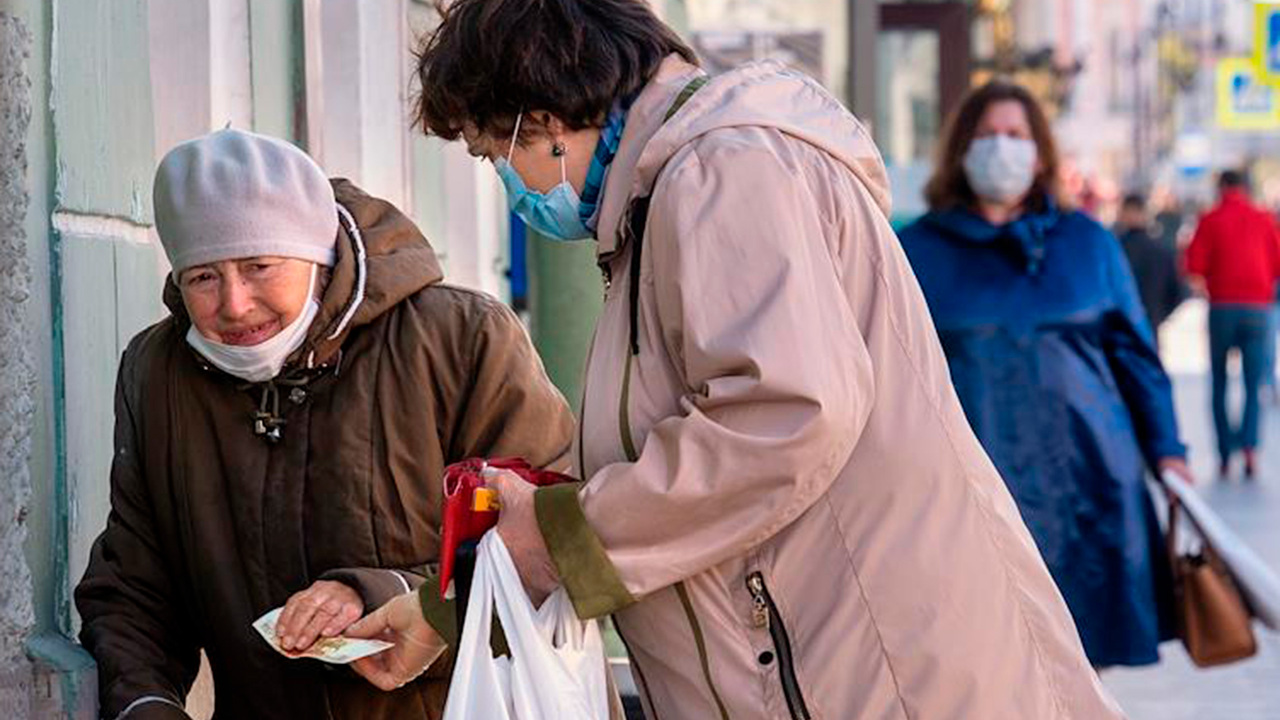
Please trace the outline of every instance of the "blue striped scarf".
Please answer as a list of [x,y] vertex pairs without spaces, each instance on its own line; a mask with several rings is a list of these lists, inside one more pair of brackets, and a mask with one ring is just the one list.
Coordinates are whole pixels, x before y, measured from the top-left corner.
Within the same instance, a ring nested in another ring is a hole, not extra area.
[[625,126],[626,117],[632,98],[616,101],[607,118],[596,146],[580,198],[579,217],[588,228],[594,231],[598,225],[599,205],[604,185],[607,180],[610,167],[617,153]]

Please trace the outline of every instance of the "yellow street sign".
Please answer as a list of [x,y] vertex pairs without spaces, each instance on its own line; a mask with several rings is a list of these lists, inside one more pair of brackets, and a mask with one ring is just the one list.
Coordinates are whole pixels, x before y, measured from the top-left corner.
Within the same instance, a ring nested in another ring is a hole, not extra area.
[[1225,129],[1242,130],[1267,130],[1280,128],[1280,88],[1262,81],[1261,76],[1251,58],[1225,58],[1218,61],[1216,77],[1216,117],[1218,126]]
[[1254,5],[1254,47],[1253,62],[1263,81],[1272,84],[1280,85],[1280,3],[1260,2]]

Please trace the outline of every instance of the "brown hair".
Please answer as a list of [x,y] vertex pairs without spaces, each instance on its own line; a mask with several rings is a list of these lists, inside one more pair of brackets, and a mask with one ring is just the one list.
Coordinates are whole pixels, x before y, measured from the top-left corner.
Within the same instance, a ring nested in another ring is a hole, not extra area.
[[666,56],[675,53],[696,64],[696,54],[640,0],[455,0],[443,10],[442,23],[421,44],[416,56],[420,93],[416,101],[414,122],[426,133],[454,141],[467,126],[492,136],[510,133],[518,113],[525,109],[547,111],[573,130],[602,125],[615,99],[635,94],[648,82]]
[[970,186],[963,166],[965,154],[974,138],[981,118],[992,104],[1004,101],[1016,101],[1024,108],[1037,150],[1039,169],[1027,198],[1031,207],[1043,205],[1047,199],[1062,202],[1059,179],[1060,159],[1049,121],[1042,107],[1024,87],[1010,82],[995,80],[969,92],[949,118],[940,146],[935,170],[924,191],[930,210],[942,210],[958,207],[973,207],[977,202],[977,197]]

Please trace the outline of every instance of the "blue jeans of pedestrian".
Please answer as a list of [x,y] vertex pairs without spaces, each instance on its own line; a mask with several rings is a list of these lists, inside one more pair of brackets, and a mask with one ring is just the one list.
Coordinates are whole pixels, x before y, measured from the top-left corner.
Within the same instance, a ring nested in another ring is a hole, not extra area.
[[[1272,342],[1270,309],[1266,306],[1236,305],[1212,305],[1209,312],[1209,325],[1213,415],[1220,460],[1225,464],[1235,450],[1256,448],[1258,444],[1260,416],[1259,388],[1268,363],[1267,343]],[[1241,357],[1245,404],[1242,422],[1237,428],[1228,417],[1227,402],[1227,360],[1232,349],[1238,350]]]

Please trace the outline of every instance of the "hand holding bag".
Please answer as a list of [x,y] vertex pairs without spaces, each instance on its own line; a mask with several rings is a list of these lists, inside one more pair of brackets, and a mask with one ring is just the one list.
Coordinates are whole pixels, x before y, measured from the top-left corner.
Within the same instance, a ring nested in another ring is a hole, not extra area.
[[465,542],[478,540],[497,523],[498,513],[496,509],[477,509],[475,502],[476,490],[485,486],[484,471],[488,468],[511,471],[531,484],[542,486],[574,481],[572,477],[552,471],[535,469],[526,461],[516,458],[471,459],[447,466],[443,480],[442,532],[440,555],[440,594],[445,597],[454,574],[455,560],[459,549]]
[[[496,531],[489,531],[480,541],[470,600],[455,663],[443,720],[610,720],[610,694],[603,643],[597,622],[579,620],[564,589],[559,589],[536,611],[523,588],[508,550]],[[495,610],[510,648],[510,655],[494,658],[489,643]]]
[[1182,553],[1177,546],[1181,503],[1171,497],[1167,538],[1174,579],[1174,603],[1179,635],[1191,659],[1198,667],[1209,667],[1229,663],[1253,656],[1258,650],[1252,627],[1252,615],[1228,568],[1202,533],[1200,551],[1193,553]]

